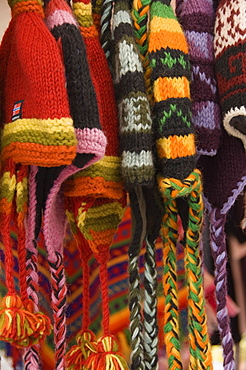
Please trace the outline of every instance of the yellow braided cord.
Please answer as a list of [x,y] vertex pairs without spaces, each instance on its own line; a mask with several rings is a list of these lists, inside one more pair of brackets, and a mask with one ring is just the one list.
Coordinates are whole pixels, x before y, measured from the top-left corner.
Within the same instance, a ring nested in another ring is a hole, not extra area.
[[168,369],[173,370],[182,369],[182,366],[180,352],[179,329],[178,306],[177,274],[176,248],[177,238],[178,240],[177,209],[176,200],[167,198],[165,200],[166,211],[162,221],[161,235],[162,235],[164,247],[163,253],[164,265],[164,275],[163,280],[165,304],[164,311],[164,337],[168,362]]
[[145,82],[147,95],[152,106],[154,105],[153,88],[150,77],[151,77],[152,70],[150,66],[148,54],[148,30],[149,12],[150,8],[151,0],[133,0],[133,7],[132,14],[133,22],[135,30],[135,36],[136,42],[139,48],[141,58],[143,63]]
[[189,217],[188,226],[186,234],[186,255],[185,259],[188,290],[188,309],[189,327],[190,349],[190,369],[194,369],[193,361],[196,362],[196,369],[203,369],[210,370],[213,368],[211,350],[207,328],[207,321],[205,309],[203,282],[201,267],[201,262],[199,246],[200,233],[202,221],[203,207],[201,182],[199,181],[196,188],[191,192],[188,199],[189,209]]

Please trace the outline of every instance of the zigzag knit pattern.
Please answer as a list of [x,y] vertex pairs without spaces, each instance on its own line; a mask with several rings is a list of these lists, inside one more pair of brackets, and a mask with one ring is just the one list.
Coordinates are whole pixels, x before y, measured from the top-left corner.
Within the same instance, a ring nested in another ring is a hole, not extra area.
[[245,15],[246,9],[246,3],[242,0],[221,0],[218,6],[216,15],[215,28],[214,49],[216,61],[216,76],[217,76],[224,126],[228,133],[242,140],[245,149],[246,147],[246,109],[245,105],[246,93],[246,75],[245,71],[246,65],[245,59],[246,41],[246,19]]
[[172,177],[182,179],[188,176],[193,170],[195,166],[195,157],[196,151],[194,137],[194,131],[191,119],[191,106],[189,82],[190,78],[190,74],[187,44],[181,28],[177,21],[172,9],[169,4],[169,1],[158,1],[154,0],[151,6],[151,14],[149,44],[149,55],[152,72],[151,78],[153,83],[155,103],[154,108],[154,113],[156,117],[155,137],[159,161],[158,167],[164,177]]
[[[167,213],[163,220],[164,235],[165,243],[170,244],[164,255],[165,269],[165,285],[164,292],[166,297],[165,326],[164,336],[167,352],[169,369],[181,369],[182,365],[180,361],[179,344],[177,338],[178,332],[177,309],[177,297],[175,283],[175,258],[174,253],[177,240],[177,215],[179,210],[174,200],[180,197],[184,197],[188,204],[188,226],[186,232],[186,250],[187,256],[186,271],[189,290],[189,303],[194,309],[194,300],[196,304],[196,311],[189,310],[190,369],[202,368],[205,360],[207,361],[207,369],[211,368],[211,355],[206,323],[206,317],[204,309],[204,302],[198,246],[202,218],[201,175],[198,170],[194,170],[196,154],[194,132],[191,117],[190,82],[190,69],[188,57],[188,47],[182,30],[170,5],[170,1],[164,0],[153,0],[150,12],[151,19],[150,24],[149,50],[150,64],[152,68],[153,91],[155,100],[154,111],[156,118],[156,145],[159,158],[158,168],[159,172],[158,179],[159,187]],[[196,273],[193,272],[192,260],[196,267]],[[200,298],[196,301],[193,292]],[[200,324],[198,329],[197,319]]]
[[134,186],[149,185],[153,182],[154,168],[152,154],[152,123],[149,103],[145,91],[145,87],[142,62],[137,47],[135,43],[132,22],[128,6],[124,1],[117,1],[115,6],[112,27],[115,45],[114,44],[115,64],[115,88],[118,105],[119,118],[120,124],[120,143],[122,154],[122,173],[123,179],[127,188]]
[[191,85],[192,113],[192,119],[196,133],[196,145],[198,154],[207,155],[215,155],[220,142],[220,132],[221,116],[218,98],[217,83],[215,78],[214,65],[213,38],[213,31],[215,15],[212,0],[194,0],[188,1],[184,0],[178,5],[179,20],[184,30],[189,49],[189,57],[191,65],[192,79]]

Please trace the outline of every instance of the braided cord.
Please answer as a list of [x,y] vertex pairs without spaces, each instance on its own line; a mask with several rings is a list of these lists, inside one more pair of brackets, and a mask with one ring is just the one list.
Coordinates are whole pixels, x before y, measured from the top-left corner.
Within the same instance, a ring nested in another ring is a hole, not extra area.
[[111,21],[113,10],[113,1],[111,0],[103,0],[102,7],[101,18],[100,22],[101,24],[100,41],[105,54],[108,61],[109,61],[110,57],[111,39]]
[[223,352],[224,362],[224,369],[229,370],[233,370],[235,367],[233,351],[233,340],[230,327],[230,320],[228,315],[228,311],[226,306],[227,284],[227,256],[225,236],[224,228],[226,220],[226,215],[221,214],[218,209],[213,209],[210,215],[210,227],[211,247],[214,260],[215,268],[215,282],[216,290],[217,312],[217,318]]
[[[142,324],[141,305],[140,283],[140,279],[138,263],[139,255],[140,251],[141,235],[136,235],[136,232],[133,233],[132,241],[128,251],[129,257],[129,299],[130,321],[130,325],[129,327],[130,331],[132,352],[131,355],[131,370],[144,370],[144,353],[142,332],[143,328]],[[135,190],[131,190],[129,193],[132,212],[133,228],[136,224],[141,231],[143,226],[143,221],[141,216],[141,212],[139,204],[137,195]]]
[[135,37],[140,53],[141,58],[143,63],[145,82],[147,94],[150,102],[153,103],[153,90],[151,82],[151,69],[149,61],[148,52],[148,30],[149,12],[150,8],[151,0],[134,0],[133,3],[132,17],[135,30]]
[[167,353],[168,363],[168,370],[182,369],[180,350],[179,332],[178,309],[177,271],[176,246],[178,238],[178,230],[177,219],[178,217],[176,200],[168,198],[164,200],[166,207],[166,211],[163,218],[161,232],[164,244],[163,256],[164,264],[164,272],[163,281],[165,305],[164,312],[164,339]]
[[[163,197],[172,200],[179,197],[184,197],[188,200],[189,210],[188,227],[186,233],[186,269],[188,289],[188,307],[189,329],[190,353],[190,369],[212,369],[211,349],[208,336],[204,303],[204,299],[202,282],[201,263],[199,251],[199,244],[200,230],[202,222],[203,208],[201,182],[199,170],[194,170],[186,179],[182,180],[174,179],[159,179],[159,186]],[[170,213],[174,213],[173,208]]]
[[186,273],[188,288],[188,310],[189,328],[190,350],[190,369],[204,369],[208,370],[212,369],[212,363],[211,348],[208,335],[206,314],[205,309],[203,282],[203,278],[201,268],[201,262],[199,246],[200,232],[202,223],[203,207],[201,182],[199,181],[196,188],[192,190],[188,199],[189,209],[188,227],[186,233],[186,255],[185,259],[186,265]]
[[[29,213],[27,230],[26,255],[27,286],[28,297],[32,300],[34,304],[34,309],[37,313],[39,304],[38,291],[38,282],[39,280],[37,263],[38,265],[38,254],[36,238],[35,233],[35,225],[36,203],[36,183],[35,179],[37,172],[37,166],[30,166],[29,181],[29,204],[28,213]],[[33,346],[28,348],[24,349],[23,357],[25,370],[40,370],[39,346]]]
[[66,337],[66,297],[67,291],[65,275],[65,270],[63,264],[63,260],[62,256],[59,252],[55,252],[56,260],[54,261],[49,260],[50,271],[51,275],[51,281],[52,291],[51,295],[52,305],[54,320],[54,332],[55,352],[55,356],[56,370],[64,370],[65,368]]
[[146,237],[145,269],[144,274],[144,288],[145,286],[144,294],[145,292],[144,301],[144,313],[143,311],[144,319],[143,324],[144,332],[143,337],[144,351],[145,368],[148,370],[156,370],[158,367],[158,333],[157,310],[157,279],[156,260],[155,245],[148,240],[148,237]]

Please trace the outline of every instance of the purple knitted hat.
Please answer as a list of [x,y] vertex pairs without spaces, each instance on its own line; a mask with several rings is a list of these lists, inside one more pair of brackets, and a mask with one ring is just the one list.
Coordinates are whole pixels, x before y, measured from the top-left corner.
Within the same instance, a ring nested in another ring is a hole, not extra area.
[[205,203],[210,216],[210,230],[211,246],[215,264],[215,278],[217,305],[217,316],[223,351],[225,368],[234,369],[233,348],[233,342],[230,330],[230,323],[226,306],[227,282],[227,271],[226,267],[227,259],[225,227],[227,213],[233,205],[239,195],[244,189],[246,185],[246,158],[244,148],[241,141],[239,139],[229,135],[223,128],[222,131],[222,143],[214,157],[203,156],[199,159],[204,182],[204,187]]
[[220,109],[218,100],[217,83],[215,77],[214,66],[213,33],[215,14],[212,0],[177,0],[176,5],[176,11],[180,22],[184,30],[189,49],[189,57],[191,65],[192,76],[192,80],[190,88],[192,101],[192,108],[193,122],[196,133],[196,146],[198,154],[212,156],[216,154],[220,142],[221,134],[221,124]]
[[215,30],[214,47],[216,62],[216,70],[223,117],[223,125],[229,134],[241,139],[246,150],[246,60],[245,56],[246,50],[246,2],[243,0],[220,0],[216,13]]

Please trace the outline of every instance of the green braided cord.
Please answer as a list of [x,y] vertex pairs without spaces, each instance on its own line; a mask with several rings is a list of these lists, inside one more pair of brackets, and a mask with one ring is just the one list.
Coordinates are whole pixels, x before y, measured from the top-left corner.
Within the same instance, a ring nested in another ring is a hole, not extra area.
[[166,207],[166,211],[162,221],[161,233],[163,240],[164,248],[163,252],[164,268],[164,273],[163,280],[165,304],[164,313],[164,337],[168,361],[168,369],[173,370],[182,369],[181,357],[180,352],[179,329],[178,306],[177,273],[176,246],[178,238],[178,227],[177,222],[178,216],[176,200],[174,199],[166,198],[164,201]]
[[192,191],[188,199],[189,209],[189,214],[188,227],[186,233],[186,256],[185,260],[188,289],[188,308],[190,347],[190,363],[194,360],[196,363],[196,368],[210,370],[212,369],[212,363],[211,348],[207,328],[207,320],[206,316],[203,286],[203,280],[201,268],[201,262],[199,246],[200,233],[202,222],[203,212],[202,189],[201,182],[197,184],[197,188]]
[[[202,281],[201,264],[199,246],[200,231],[202,222],[203,210],[201,177],[200,170],[194,170],[186,179],[182,180],[174,179],[167,179],[159,178],[159,187],[165,203],[167,198],[171,201],[179,197],[186,197],[189,207],[189,214],[188,227],[186,233],[186,268],[187,282],[189,290],[188,297],[189,338],[190,344],[190,370],[204,369],[208,370],[212,369],[212,363],[211,350],[208,336],[205,311],[204,306],[204,299]],[[168,217],[172,218],[172,212],[176,211],[172,209]]]
[[151,0],[133,0],[133,7],[132,14],[133,22],[135,30],[135,34],[136,42],[139,48],[140,54],[143,64],[145,81],[147,94],[150,102],[154,104],[153,97],[153,87],[151,84],[150,75],[151,77],[151,69],[148,54],[148,33],[149,11],[151,3]]

